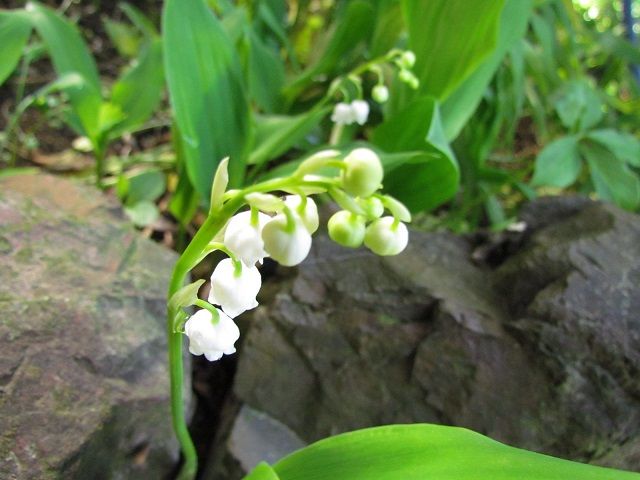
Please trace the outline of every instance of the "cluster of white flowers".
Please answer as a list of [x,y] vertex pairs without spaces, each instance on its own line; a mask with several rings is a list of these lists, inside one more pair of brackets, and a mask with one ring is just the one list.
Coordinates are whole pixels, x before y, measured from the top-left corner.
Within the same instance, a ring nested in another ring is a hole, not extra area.
[[[269,256],[282,265],[293,266],[302,262],[308,255],[312,241],[311,236],[319,227],[318,209],[314,200],[305,195],[288,195],[281,199],[268,194],[254,194],[270,205],[275,215],[271,216],[258,210],[250,193],[246,198],[252,206],[250,211],[239,212],[229,220],[224,231],[223,249],[230,257],[219,262],[213,272],[208,300],[211,306],[197,312],[186,321],[184,331],[190,340],[189,351],[195,355],[203,355],[210,360],[217,360],[224,354],[235,353],[234,343],[239,339],[239,330],[233,319],[244,312],[259,306],[256,297],[261,287],[261,277],[256,265]],[[339,164],[341,168],[339,187],[341,198],[348,208],[333,215],[327,224],[330,237],[339,244],[354,248],[363,244],[379,255],[396,255],[408,245],[408,231],[402,220],[410,220],[410,215],[402,205],[390,197],[376,194],[381,185],[383,170],[378,156],[371,150],[359,147],[348,154]],[[321,153],[313,161],[325,162],[327,155]],[[382,216],[386,207],[393,216]]]
[[355,100],[350,103],[341,102],[335,105],[331,118],[334,123],[344,125],[349,125],[356,123],[360,125],[364,125],[368,119],[369,111],[369,104],[363,100]]

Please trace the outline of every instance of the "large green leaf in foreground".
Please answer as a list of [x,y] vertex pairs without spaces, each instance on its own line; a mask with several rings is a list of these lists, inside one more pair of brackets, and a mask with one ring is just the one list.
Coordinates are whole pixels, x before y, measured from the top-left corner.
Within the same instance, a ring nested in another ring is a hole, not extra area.
[[244,480],[590,480],[640,480],[640,474],[620,471],[572,462],[507,446],[474,432],[462,428],[423,424],[413,425],[395,425],[359,430],[319,441],[286,457],[271,467],[262,463]]
[[31,32],[31,25],[27,18],[23,15],[17,15],[11,12],[0,12],[0,45],[3,45],[0,49],[0,85],[4,82],[13,71],[18,63]]
[[231,157],[230,170],[232,184],[239,185],[243,174],[246,151],[249,139],[249,108],[244,88],[239,60],[234,48],[220,22],[209,8],[205,0],[166,0],[163,12],[163,47],[165,62],[165,71],[176,122],[182,135],[187,170],[189,178],[202,198],[208,198],[214,173],[219,162],[227,156]]

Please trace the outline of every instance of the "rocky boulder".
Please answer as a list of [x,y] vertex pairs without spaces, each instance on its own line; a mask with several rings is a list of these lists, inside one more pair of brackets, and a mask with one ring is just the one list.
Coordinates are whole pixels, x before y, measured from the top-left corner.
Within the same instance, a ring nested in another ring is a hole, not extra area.
[[513,233],[479,250],[476,240],[443,233],[413,233],[408,250],[398,257],[380,258],[361,250],[349,251],[320,238],[315,241],[312,256],[296,270],[281,270],[276,292],[250,319],[240,354],[234,392],[243,403],[288,426],[306,442],[349,430],[388,423],[432,422],[467,427],[509,444],[577,460],[640,471],[640,271],[640,218],[611,206],[572,198],[539,200],[522,213],[528,227],[524,233]]
[[118,206],[95,189],[52,176],[35,175],[5,178],[0,185],[0,479],[85,479],[166,478],[179,458],[170,425],[164,320],[165,289],[175,256],[158,245],[141,237],[125,220]]

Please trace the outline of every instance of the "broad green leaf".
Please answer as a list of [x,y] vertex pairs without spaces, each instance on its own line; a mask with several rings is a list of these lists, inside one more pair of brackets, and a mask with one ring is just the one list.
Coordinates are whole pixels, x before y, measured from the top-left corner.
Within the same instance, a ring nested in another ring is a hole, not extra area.
[[[515,480],[640,480],[640,474],[610,469],[572,462],[508,446],[466,429],[439,425],[417,424],[413,425],[393,425],[359,430],[322,440],[289,455],[273,465],[277,480]],[[245,477],[254,480],[272,480],[261,465],[261,475]]]
[[141,202],[133,204],[124,208],[124,210],[127,215],[136,226],[144,227],[154,222],[159,216],[159,212],[157,207],[153,202],[147,201],[141,201]]
[[334,23],[335,27],[325,48],[317,61],[311,65],[287,87],[286,92],[289,98],[294,98],[300,91],[304,89],[315,76],[332,72],[338,63],[349,57],[352,52],[365,40],[371,35],[371,26],[374,20],[374,11],[370,3],[363,0],[353,0],[345,3]]
[[417,60],[414,70],[420,81],[419,95],[427,94],[443,100],[451,93],[496,46],[499,22],[504,0],[403,0],[403,12],[409,36],[409,47],[416,54]]
[[75,25],[52,10],[35,2],[29,2],[26,7],[27,15],[38,34],[43,40],[50,55],[56,73],[60,76],[70,73],[78,73],[84,80],[82,86],[69,88],[67,92],[71,101],[73,112],[85,134],[96,143],[99,136],[98,113],[102,101],[98,71],[95,62]]
[[376,20],[370,44],[370,55],[374,57],[385,54],[396,46],[398,39],[404,30],[404,19],[403,19],[401,2],[397,0],[380,0],[376,2]]
[[580,151],[587,161],[591,171],[591,175],[596,192],[602,199],[612,201],[623,208],[631,210],[638,208],[640,204],[640,180],[637,175],[628,168],[624,161],[616,157],[605,147],[593,142],[581,142]]
[[178,182],[170,200],[168,208],[169,212],[176,218],[183,227],[187,226],[197,211],[199,204],[199,197],[187,175],[183,148],[182,147],[183,143],[178,128],[174,125],[172,128],[172,141],[174,149],[176,153],[176,159]]
[[322,107],[296,116],[264,115],[255,117],[256,126],[254,143],[248,163],[258,165],[276,158],[286,152],[300,141],[315,128],[329,111],[331,107]]
[[131,130],[142,125],[156,109],[160,102],[164,85],[164,75],[162,61],[162,44],[160,39],[151,39],[143,49],[131,67],[126,70],[113,86],[111,98],[111,102],[118,106],[123,115],[123,120],[117,124],[109,131],[109,135],[113,138],[120,136],[123,132]]
[[147,17],[139,10],[129,3],[124,2],[124,3],[119,4],[119,8],[124,12],[127,17],[143,35],[150,39],[158,37],[159,33],[156,27],[151,20]]
[[507,51],[520,42],[526,31],[529,18],[533,8],[533,0],[507,0],[501,15],[497,47],[489,57],[447,97],[441,108],[446,138],[451,140],[457,137],[460,131],[467,122],[479,104],[489,84]]
[[562,124],[567,128],[573,131],[585,131],[593,127],[598,124],[604,115],[602,102],[598,95],[588,83],[583,79],[577,79],[564,84],[554,105]]
[[385,169],[384,190],[405,204],[413,212],[431,209],[450,199],[457,191],[459,179],[459,171],[456,159],[448,144],[443,132],[437,102],[429,96],[413,102],[402,112],[386,120],[373,131],[372,143],[385,152],[381,158]]
[[128,178],[125,199],[126,205],[134,205],[138,203],[146,201],[153,202],[159,198],[166,190],[166,184],[165,175],[161,172],[157,170],[148,170]]
[[253,98],[256,102],[264,111],[271,112],[276,111],[282,103],[280,96],[285,79],[285,71],[284,64],[277,51],[263,42],[252,28],[248,28],[249,46],[249,90]]
[[280,480],[278,476],[274,470],[270,466],[264,462],[262,462],[256,466],[249,475],[245,476],[243,480]]
[[31,32],[31,25],[28,19],[23,15],[12,12],[0,12],[0,50],[0,86],[6,80],[16,67],[23,53]]
[[105,30],[111,42],[121,56],[128,57],[134,57],[139,51],[142,40],[142,36],[136,28],[126,23],[106,18],[104,21]]
[[230,181],[232,186],[240,185],[243,176],[249,137],[249,108],[243,84],[240,65],[235,51],[219,21],[203,0],[166,0],[163,11],[163,43],[165,71],[176,122],[182,134],[186,167],[190,180],[202,198],[209,199],[212,179],[218,163],[225,157],[230,156]]
[[589,132],[586,137],[604,146],[608,149],[618,158],[636,167],[640,167],[640,140],[633,135],[612,129],[602,129]]
[[564,188],[574,183],[578,177],[582,166],[578,148],[578,138],[574,136],[567,136],[556,140],[550,143],[541,151],[536,159],[534,176],[531,183],[536,186],[552,186]]

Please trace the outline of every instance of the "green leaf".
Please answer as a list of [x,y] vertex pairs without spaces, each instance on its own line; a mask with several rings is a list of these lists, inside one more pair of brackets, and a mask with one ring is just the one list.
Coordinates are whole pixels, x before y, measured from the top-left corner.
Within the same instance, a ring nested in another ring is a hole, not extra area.
[[293,98],[301,91],[318,75],[331,73],[339,63],[350,57],[350,53],[354,51],[359,45],[371,35],[371,26],[374,21],[374,11],[370,3],[362,0],[352,0],[344,5],[334,23],[334,30],[325,48],[317,61],[311,65],[287,87],[286,92],[289,98]]
[[287,151],[299,142],[315,128],[329,111],[331,106],[312,110],[296,116],[265,115],[255,116],[256,127],[254,145],[248,163],[258,165],[276,158]]
[[582,166],[578,148],[578,138],[574,136],[567,136],[556,140],[548,144],[539,154],[536,159],[534,176],[531,183],[536,186],[553,186],[563,188],[568,186],[574,183],[578,177]]
[[[393,425],[359,430],[322,440],[289,455],[275,464],[273,468],[279,480],[519,480],[627,480],[640,479],[639,474],[572,462],[508,446],[466,429],[439,425],[418,424],[414,425]],[[271,479],[261,466],[262,476],[244,477],[253,480]]]
[[611,129],[602,129],[589,132],[586,137],[604,146],[608,149],[618,158],[636,167],[640,167],[640,140],[630,134]]
[[31,32],[31,25],[28,19],[23,15],[17,14],[14,12],[0,12],[0,45],[3,45],[0,49],[0,85],[2,85],[16,67],[22,55]]
[[489,84],[507,51],[515,45],[520,42],[526,31],[528,20],[533,9],[533,0],[507,0],[500,18],[500,26],[497,47],[487,59],[448,96],[442,107],[442,115],[446,137],[450,140],[456,138],[461,130],[478,106]]
[[166,191],[166,184],[165,175],[161,172],[157,170],[148,170],[128,178],[125,203],[128,205],[134,205],[145,201],[154,202]]
[[256,102],[264,111],[271,112],[276,111],[282,103],[280,96],[285,79],[285,71],[284,64],[277,51],[263,42],[253,29],[248,28],[249,46],[249,89],[252,96]]
[[562,124],[567,128],[573,131],[585,131],[598,124],[604,115],[602,102],[597,94],[586,80],[579,79],[565,83],[560,92],[559,96],[554,105]]
[[136,226],[144,227],[154,222],[159,216],[159,212],[157,207],[153,202],[147,201],[142,201],[126,207],[123,209],[127,215]]
[[624,209],[635,210],[640,204],[640,180],[636,174],[629,169],[625,163],[606,148],[596,143],[586,141],[580,144],[580,150],[586,159],[591,170],[591,175],[596,192],[602,199],[612,201]]
[[113,86],[111,99],[112,103],[118,106],[123,115],[123,120],[115,125],[109,132],[109,136],[113,138],[120,136],[123,132],[132,130],[144,124],[159,105],[164,87],[164,75],[162,61],[162,44],[160,39],[153,39],[141,50],[140,54],[131,67],[126,70]]
[[218,164],[225,157],[230,156],[230,179],[233,186],[240,184],[244,173],[245,158],[249,140],[249,108],[244,89],[239,61],[233,47],[219,21],[208,7],[204,0],[166,0],[163,11],[163,44],[166,75],[176,122],[182,135],[187,172],[192,183],[202,198],[209,199],[213,175]]
[[383,191],[400,200],[413,213],[434,208],[451,198],[457,190],[459,181],[459,171],[456,159],[447,142],[443,132],[437,103],[432,97],[424,97],[412,103],[405,110],[383,122],[373,133],[372,142],[387,153],[380,153],[385,171]]
[[243,480],[281,480],[276,473],[269,465],[264,462],[262,462],[256,466],[249,475],[245,476]]
[[119,4],[119,8],[124,12],[127,17],[144,36],[148,39],[152,39],[158,37],[159,33],[156,27],[151,20],[147,17],[139,10],[129,3],[124,2],[124,3]]
[[139,51],[142,40],[141,35],[134,27],[126,23],[113,20],[106,18],[104,22],[106,32],[111,42],[121,56],[128,57],[134,57],[137,53]]
[[198,195],[190,181],[186,171],[183,144],[179,130],[175,124],[172,127],[172,138],[173,148],[176,154],[176,159],[178,182],[169,203],[168,209],[171,214],[178,220],[182,227],[186,227],[196,213],[200,202]]
[[420,81],[419,95],[427,94],[442,100],[448,96],[496,46],[500,15],[505,0],[403,0],[403,10],[409,36],[409,47],[416,55],[417,59],[414,71]]
[[67,20],[51,9],[34,2],[29,2],[26,7],[27,15],[38,34],[42,38],[51,57],[55,71],[60,76],[70,73],[78,73],[84,80],[82,86],[69,88],[66,92],[69,96],[75,115],[86,136],[92,139],[95,144],[99,139],[99,123],[98,114],[102,100],[100,89],[100,82],[97,67],[75,24]]

